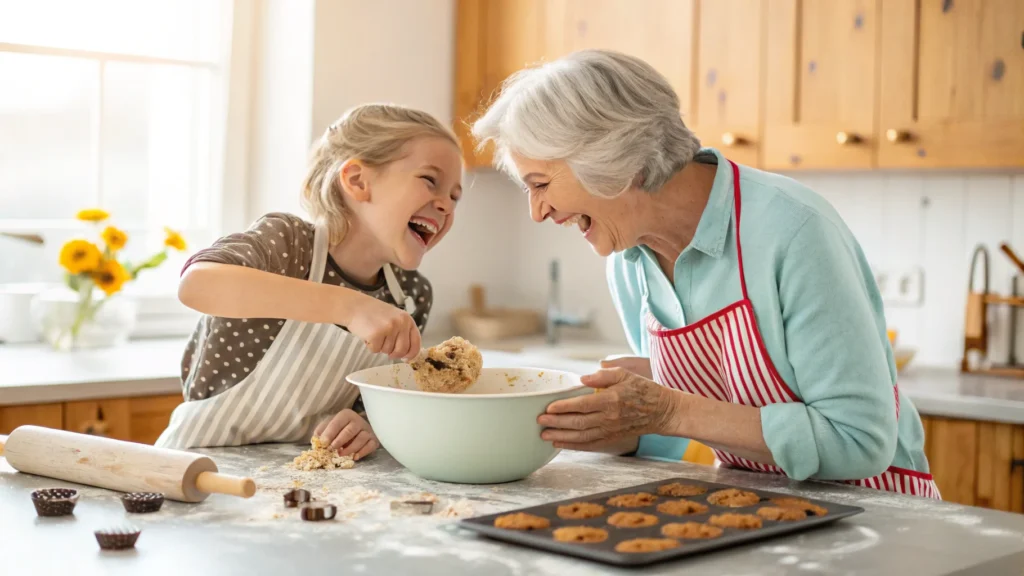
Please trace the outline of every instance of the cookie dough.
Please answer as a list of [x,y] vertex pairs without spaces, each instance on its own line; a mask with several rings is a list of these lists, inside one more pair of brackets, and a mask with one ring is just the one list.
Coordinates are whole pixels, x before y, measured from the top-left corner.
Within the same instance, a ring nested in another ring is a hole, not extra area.
[[790,497],[772,499],[772,501],[777,506],[800,509],[805,512],[814,514],[818,516],[823,516],[827,514],[827,510],[808,501],[803,499]]
[[605,507],[599,504],[583,502],[579,502],[566,505],[559,506],[557,510],[557,514],[560,518],[567,519],[582,519],[598,517],[605,513]]
[[541,530],[550,527],[550,523],[547,519],[534,515],[523,513],[514,513],[497,517],[494,522],[494,526],[503,529],[531,531],[529,530]]
[[577,526],[575,527],[565,527],[554,530],[553,535],[554,540],[562,542],[579,543],[596,543],[605,541],[608,537],[608,533],[605,529],[585,526]]
[[610,506],[617,507],[634,508],[650,506],[657,500],[657,496],[648,493],[642,492],[642,493],[618,495],[611,498],[606,502]]
[[652,526],[658,524],[658,518],[653,515],[636,512],[619,512],[610,516],[608,520],[608,524],[622,528],[636,528]]
[[684,523],[672,523],[664,525],[661,531],[662,535],[673,538],[686,539],[713,539],[721,536],[724,531],[720,528],[696,522],[688,522]]
[[715,492],[708,496],[707,500],[712,504],[727,507],[743,507],[756,504],[760,501],[760,497],[755,493],[733,489],[726,489]]
[[461,337],[454,337],[446,341],[423,351],[409,363],[413,370],[417,385],[422,391],[444,393],[461,393],[477,381],[482,369],[482,356],[477,347]]
[[663,496],[680,497],[694,496],[703,494],[707,492],[707,488],[701,486],[684,484],[676,482],[671,484],[663,485],[658,488],[658,494]]
[[808,515],[805,511],[798,508],[790,507],[763,507],[757,510],[757,515],[767,520],[778,521],[796,521],[805,519]]
[[692,514],[701,514],[708,511],[708,506],[687,500],[673,500],[661,503],[657,506],[657,510],[661,513],[676,516],[680,516]]
[[640,538],[636,539],[623,541],[616,545],[615,551],[623,553],[642,553],[662,551],[678,547],[680,545],[678,541],[669,539]]
[[302,452],[299,456],[295,457],[291,465],[293,469],[304,471],[320,470],[349,469],[355,465],[353,456],[341,456],[318,436],[311,437],[311,449]]
[[721,527],[744,529],[758,529],[762,527],[762,520],[758,516],[747,514],[737,514],[727,513],[729,514],[715,515],[711,516],[709,522],[714,525]]

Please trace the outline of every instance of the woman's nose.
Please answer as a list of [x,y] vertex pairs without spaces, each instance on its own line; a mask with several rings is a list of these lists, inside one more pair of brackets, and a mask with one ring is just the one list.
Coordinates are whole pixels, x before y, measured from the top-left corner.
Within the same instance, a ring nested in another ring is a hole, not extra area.
[[547,219],[552,209],[540,199],[539,195],[534,191],[529,191],[529,198],[531,217],[535,222],[540,223]]

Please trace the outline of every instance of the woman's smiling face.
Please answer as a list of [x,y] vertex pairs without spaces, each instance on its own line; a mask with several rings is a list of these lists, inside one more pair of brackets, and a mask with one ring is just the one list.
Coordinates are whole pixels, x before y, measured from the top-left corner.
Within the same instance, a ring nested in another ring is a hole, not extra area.
[[564,160],[550,161],[530,159],[511,152],[511,157],[529,198],[531,217],[538,223],[550,218],[557,224],[569,226],[576,225],[597,254],[605,257],[637,245],[636,236],[631,216],[636,205],[637,195],[645,193],[632,187],[614,198],[601,197],[589,193],[581,184]]

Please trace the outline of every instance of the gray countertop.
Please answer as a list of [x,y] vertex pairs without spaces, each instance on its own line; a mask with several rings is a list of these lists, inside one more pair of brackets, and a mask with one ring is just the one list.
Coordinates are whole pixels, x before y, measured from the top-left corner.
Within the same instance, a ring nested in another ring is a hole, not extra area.
[[[0,406],[83,400],[88,399],[180,393],[179,369],[184,343],[183,339],[154,339],[131,342],[122,348],[58,353],[44,346],[0,346]],[[899,379],[901,389],[923,415],[1024,424],[1024,380],[964,375],[952,369],[911,366]],[[542,346],[528,346],[521,352],[510,351],[521,347],[514,346],[507,350],[484,349],[485,366],[532,366],[586,373],[597,370],[598,362],[566,358],[580,350],[605,351],[615,349],[609,344],[575,342],[562,348],[545,351]]]
[[[0,459],[0,532],[6,573],[22,575],[43,574],[109,575],[114,574],[343,574],[531,575],[636,574],[630,571],[492,541],[458,528],[457,519],[440,516],[391,517],[389,499],[425,490],[471,515],[485,514],[678,476],[733,484],[862,506],[867,512],[818,529],[707,555],[645,568],[643,574],[691,573],[725,575],[752,574],[915,574],[1019,574],[1024,562],[1024,516],[826,483],[795,483],[784,478],[682,463],[675,464],[563,451],[553,462],[523,481],[495,486],[471,486],[433,483],[411,475],[382,450],[350,470],[299,472],[282,468],[302,447],[288,445],[267,445],[241,448],[201,450],[215,459],[223,472],[253,476],[260,489],[248,500],[216,495],[199,504],[168,503],[156,514],[126,516],[115,493],[14,472]],[[306,523],[281,505],[281,495],[297,483],[339,506],[338,520]],[[28,495],[33,488],[73,485],[82,491],[73,517],[37,518]],[[134,551],[100,552],[91,530],[132,522],[143,531]]]

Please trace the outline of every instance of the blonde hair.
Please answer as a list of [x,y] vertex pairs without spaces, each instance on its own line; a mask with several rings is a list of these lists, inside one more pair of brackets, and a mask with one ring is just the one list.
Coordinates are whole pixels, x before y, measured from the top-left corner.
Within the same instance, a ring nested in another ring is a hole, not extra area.
[[307,176],[304,180],[301,201],[304,208],[314,220],[327,226],[332,246],[341,241],[349,227],[349,214],[339,182],[341,169],[345,162],[355,159],[370,167],[381,167],[401,158],[403,148],[408,142],[421,137],[435,137],[445,139],[461,150],[458,140],[452,131],[426,112],[391,104],[366,104],[348,110],[328,128],[311,149]]

